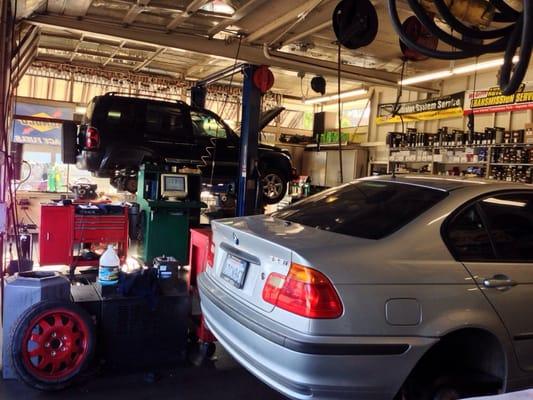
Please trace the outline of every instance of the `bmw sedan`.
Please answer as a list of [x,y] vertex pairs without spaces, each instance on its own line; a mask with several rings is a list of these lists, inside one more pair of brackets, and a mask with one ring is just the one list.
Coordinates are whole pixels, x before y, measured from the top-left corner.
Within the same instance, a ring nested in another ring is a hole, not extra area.
[[291,399],[357,399],[450,400],[470,396],[500,393],[533,386],[533,187],[525,185],[451,179],[423,176],[382,177],[358,180],[320,193],[273,214],[213,221],[214,256],[199,280],[202,308],[207,324],[223,346],[246,368],[264,382]]

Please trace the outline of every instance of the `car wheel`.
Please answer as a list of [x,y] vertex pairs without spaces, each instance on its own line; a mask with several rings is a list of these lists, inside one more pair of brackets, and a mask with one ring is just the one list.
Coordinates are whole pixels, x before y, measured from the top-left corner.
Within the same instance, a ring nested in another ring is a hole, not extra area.
[[125,190],[126,190],[131,193],[135,194],[137,191],[137,177],[127,177],[125,181]]
[[93,356],[95,345],[95,339],[94,324],[90,316],[82,309],[73,303],[58,301],[42,301],[35,304],[23,313],[16,322],[11,334],[10,350],[13,366],[19,378],[28,385],[36,389],[48,391],[60,390],[72,384],[82,371],[87,368]]
[[266,204],[275,204],[281,201],[285,195],[287,190],[288,182],[286,178],[277,170],[266,170],[262,175],[262,181],[263,199]]

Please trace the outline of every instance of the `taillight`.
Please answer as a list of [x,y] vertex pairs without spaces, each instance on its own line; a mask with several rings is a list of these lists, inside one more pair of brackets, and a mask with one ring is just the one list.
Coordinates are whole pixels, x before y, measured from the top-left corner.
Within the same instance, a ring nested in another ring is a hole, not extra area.
[[215,245],[212,243],[211,242],[207,253],[206,261],[207,267],[212,268],[214,264],[214,261]]
[[92,127],[88,127],[86,131],[85,138],[85,148],[89,150],[92,150],[97,149],[100,143],[100,137],[99,133],[97,129]]
[[263,300],[287,311],[309,318],[338,318],[343,312],[342,304],[332,284],[327,277],[318,271],[292,262],[288,275],[284,276],[278,273],[270,273],[263,290]]

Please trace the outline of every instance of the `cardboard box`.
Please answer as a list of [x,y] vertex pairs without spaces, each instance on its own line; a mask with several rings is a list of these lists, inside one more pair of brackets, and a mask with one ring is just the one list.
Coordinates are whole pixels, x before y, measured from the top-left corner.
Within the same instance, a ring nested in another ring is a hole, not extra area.
[[533,144],[533,123],[528,123],[525,125],[524,142],[524,143],[529,144]]

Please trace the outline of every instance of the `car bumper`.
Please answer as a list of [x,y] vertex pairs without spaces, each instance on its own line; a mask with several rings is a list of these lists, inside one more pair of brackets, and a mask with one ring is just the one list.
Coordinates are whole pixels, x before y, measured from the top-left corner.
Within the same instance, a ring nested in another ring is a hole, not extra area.
[[243,305],[231,297],[205,273],[199,277],[199,284],[202,311],[208,326],[219,341],[234,358],[262,381],[291,399],[392,399],[411,370],[422,355],[438,339],[414,337],[324,337],[308,336],[304,338],[300,332],[291,337],[278,332],[287,332],[286,328],[276,329],[276,323],[264,324],[264,317],[249,307],[243,312]]

